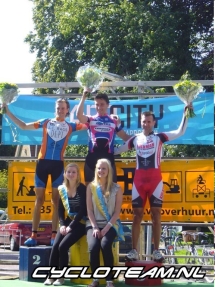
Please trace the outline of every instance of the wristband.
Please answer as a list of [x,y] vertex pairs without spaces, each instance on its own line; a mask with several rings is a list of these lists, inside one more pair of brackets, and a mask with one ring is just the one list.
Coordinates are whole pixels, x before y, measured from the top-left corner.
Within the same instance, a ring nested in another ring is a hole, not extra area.
[[109,221],[110,222],[106,223],[112,227],[114,225]]
[[94,226],[93,229],[98,229],[98,227],[96,226]]

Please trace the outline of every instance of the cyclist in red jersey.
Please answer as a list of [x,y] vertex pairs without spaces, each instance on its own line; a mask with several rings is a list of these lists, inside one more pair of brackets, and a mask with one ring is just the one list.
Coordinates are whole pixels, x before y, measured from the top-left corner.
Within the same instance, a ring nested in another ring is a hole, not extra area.
[[[141,119],[141,124],[143,132],[134,136],[118,148],[114,148],[114,154],[119,154],[133,148],[136,150],[136,168],[133,182],[132,193],[132,204],[134,215],[132,229],[132,250],[126,255],[126,259],[131,261],[134,260],[138,260],[139,256],[137,251],[137,247],[140,231],[141,223],[144,212],[144,206],[148,196],[149,200],[152,222],[152,229],[154,241],[153,259],[161,263],[164,259],[159,250],[159,246],[161,230],[161,210],[163,199],[163,184],[160,166],[162,147],[163,143],[169,141],[173,140],[184,134],[187,126],[188,121],[184,114],[180,125],[177,130],[168,132],[155,134],[153,131],[154,126],[156,122],[154,114],[150,111],[142,112]],[[191,103],[188,107],[192,108]],[[184,110],[185,112],[187,105]]]
[[65,121],[65,119],[70,113],[70,106],[68,100],[64,98],[61,98],[56,101],[55,110],[56,117],[53,119],[44,119],[29,123],[25,123],[12,114],[5,103],[7,116],[19,127],[24,130],[32,130],[42,128],[43,130],[43,137],[40,151],[38,157],[35,174],[35,188],[36,196],[35,205],[33,213],[32,232],[32,236],[23,243],[28,246],[35,246],[37,243],[37,231],[39,226],[41,214],[41,208],[43,205],[45,199],[44,195],[48,178],[51,174],[52,190],[52,203],[53,207],[52,218],[52,228],[51,245],[53,245],[58,227],[58,207],[59,197],[58,186],[62,184],[63,180],[64,165],[63,158],[65,149],[72,132],[88,128],[84,125],[79,123]]

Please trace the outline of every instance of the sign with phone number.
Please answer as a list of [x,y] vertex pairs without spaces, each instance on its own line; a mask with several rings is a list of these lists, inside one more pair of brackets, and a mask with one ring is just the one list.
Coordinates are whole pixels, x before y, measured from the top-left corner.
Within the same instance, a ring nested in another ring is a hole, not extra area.
[[[176,159],[163,161],[161,164],[163,183],[164,201],[161,213],[162,216],[161,221],[172,221],[185,222],[183,221],[199,222],[204,221],[213,222],[214,218],[214,175],[213,160],[196,160]],[[32,220],[35,198],[34,174],[36,166],[36,162],[13,162],[9,164],[8,189],[8,214],[10,220]],[[131,193],[133,180],[135,169],[135,162],[117,162],[117,179],[124,192],[123,197],[123,202],[120,217],[122,221],[132,221],[133,215],[131,201]],[[52,217],[52,206],[51,201],[52,195],[51,182],[49,178],[45,194],[45,202],[41,209],[41,221],[49,221]],[[151,220],[148,200],[144,209],[143,221]],[[82,183],[84,181],[84,176],[83,172],[84,162],[76,162],[80,166]],[[65,165],[70,163],[66,161]]]

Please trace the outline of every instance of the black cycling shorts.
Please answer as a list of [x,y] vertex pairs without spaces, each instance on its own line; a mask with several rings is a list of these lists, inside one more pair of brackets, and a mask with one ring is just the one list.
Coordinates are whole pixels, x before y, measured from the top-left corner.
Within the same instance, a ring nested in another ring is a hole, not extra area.
[[51,175],[51,179],[52,187],[55,188],[56,188],[63,183],[64,163],[63,161],[59,160],[39,159],[36,166],[35,177],[35,187],[42,188],[46,188],[47,183],[48,179],[48,176]]

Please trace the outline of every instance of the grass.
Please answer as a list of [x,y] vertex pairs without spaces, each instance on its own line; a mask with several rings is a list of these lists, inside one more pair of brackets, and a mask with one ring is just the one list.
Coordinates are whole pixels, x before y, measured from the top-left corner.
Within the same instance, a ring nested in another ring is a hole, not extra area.
[[[180,255],[178,256],[182,255],[180,256],[186,255],[187,251],[187,246],[184,246],[183,248],[177,251],[175,251],[175,255]],[[178,262],[178,264],[185,264],[187,260],[186,258],[177,258]],[[198,254],[201,256],[202,252],[202,249],[197,249]]]
[[[187,246],[183,246],[185,247],[181,247],[181,249],[174,252],[175,254],[173,255],[180,255],[178,256],[182,255],[180,256],[186,255],[188,248],[187,250]],[[186,264],[187,258],[177,258],[178,264]],[[198,255],[202,256],[202,248],[199,248],[197,245],[197,249]],[[215,264],[213,263],[213,259],[206,259],[208,260],[208,264],[211,265]],[[197,259],[195,264],[199,264],[198,259]]]

